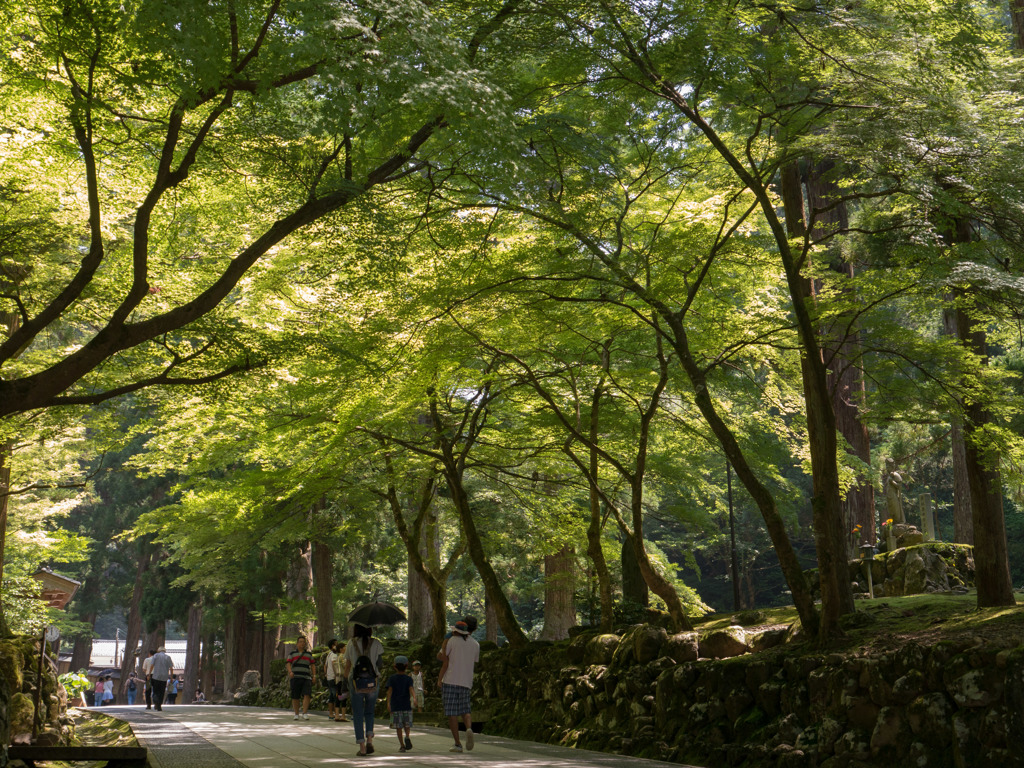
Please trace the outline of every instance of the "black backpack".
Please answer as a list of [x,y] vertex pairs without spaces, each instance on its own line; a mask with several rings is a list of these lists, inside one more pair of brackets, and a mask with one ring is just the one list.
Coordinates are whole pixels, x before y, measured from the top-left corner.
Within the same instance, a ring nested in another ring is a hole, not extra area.
[[135,691],[136,689],[136,684],[134,680],[135,679],[133,679],[128,682],[128,690],[131,691]]
[[352,674],[353,682],[356,692],[361,693],[374,693],[377,689],[377,675],[371,659],[364,653],[357,657],[354,665]]

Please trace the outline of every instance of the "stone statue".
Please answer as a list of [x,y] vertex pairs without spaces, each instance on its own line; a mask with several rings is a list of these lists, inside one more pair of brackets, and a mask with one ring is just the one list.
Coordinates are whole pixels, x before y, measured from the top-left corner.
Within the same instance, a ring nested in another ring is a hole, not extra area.
[[885,491],[886,505],[888,516],[895,524],[906,522],[903,510],[901,493],[902,477],[896,470],[893,458],[886,458]]

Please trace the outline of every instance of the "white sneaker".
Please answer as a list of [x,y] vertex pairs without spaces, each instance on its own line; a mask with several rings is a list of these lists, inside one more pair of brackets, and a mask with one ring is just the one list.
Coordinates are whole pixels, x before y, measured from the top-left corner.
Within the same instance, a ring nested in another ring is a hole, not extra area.
[[300,718],[298,714],[295,714],[293,718],[293,720],[298,721]]
[[467,730],[466,735],[466,748],[468,751],[472,751],[474,747],[474,734],[472,730]]
[[463,748],[460,744],[456,744],[449,749],[449,752],[454,753],[461,753],[463,752]]
[[302,719],[307,721],[310,719],[308,714],[303,713],[305,714],[302,715]]

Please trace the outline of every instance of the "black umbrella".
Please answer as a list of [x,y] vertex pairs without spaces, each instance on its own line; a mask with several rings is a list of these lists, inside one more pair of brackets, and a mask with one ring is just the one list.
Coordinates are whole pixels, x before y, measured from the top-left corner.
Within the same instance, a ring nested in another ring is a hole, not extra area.
[[393,604],[377,601],[360,606],[348,616],[348,622],[369,626],[391,625],[406,621],[406,616],[402,610]]

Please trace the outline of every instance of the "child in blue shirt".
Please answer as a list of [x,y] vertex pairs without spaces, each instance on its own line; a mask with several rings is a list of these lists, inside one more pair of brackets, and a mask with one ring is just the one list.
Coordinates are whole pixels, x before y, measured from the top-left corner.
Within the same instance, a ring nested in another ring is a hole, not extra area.
[[[400,745],[400,752],[406,752],[412,749],[410,734],[413,717],[413,707],[418,703],[412,677],[406,671],[408,664],[408,659],[404,656],[399,656],[395,658],[394,667],[396,671],[388,680],[386,686],[386,694],[389,711],[391,715],[391,727],[395,729]],[[404,727],[404,739],[402,732]]]

